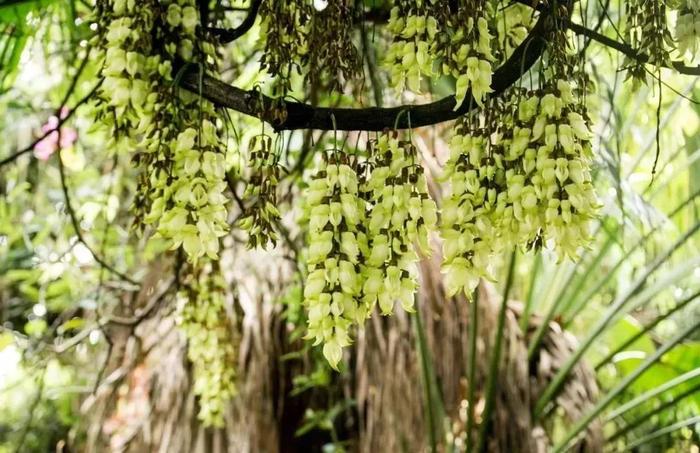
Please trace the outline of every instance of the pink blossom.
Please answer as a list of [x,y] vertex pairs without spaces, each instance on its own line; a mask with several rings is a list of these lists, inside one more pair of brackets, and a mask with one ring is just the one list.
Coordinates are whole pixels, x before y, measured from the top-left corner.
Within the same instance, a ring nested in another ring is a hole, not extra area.
[[[37,143],[34,148],[34,156],[40,160],[45,161],[59,148],[66,148],[71,146],[77,139],[77,133],[74,128],[64,127],[60,127],[60,142],[59,139],[59,131],[56,130],[59,124],[59,119],[55,116],[51,116],[41,129],[43,134],[49,133],[46,137]],[[68,113],[68,109],[64,106],[60,112],[61,119],[65,118]]]

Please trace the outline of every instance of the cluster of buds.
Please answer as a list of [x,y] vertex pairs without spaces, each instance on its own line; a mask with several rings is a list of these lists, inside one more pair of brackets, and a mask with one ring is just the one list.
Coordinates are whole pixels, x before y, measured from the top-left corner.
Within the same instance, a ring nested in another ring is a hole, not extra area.
[[294,69],[301,70],[301,61],[308,57],[309,49],[308,34],[309,36],[313,6],[306,0],[290,0],[286,1],[263,1],[260,7],[260,15],[263,19],[259,36],[264,40],[264,50],[261,60],[261,67],[267,71],[270,75],[275,76],[278,83],[275,87],[275,95],[285,95],[291,88],[291,77]]
[[677,7],[677,17],[675,31],[675,37],[679,53],[684,56],[689,56],[691,59],[697,56],[700,51],[700,3],[693,0],[679,0]]
[[334,153],[325,161],[310,183],[306,195],[309,211],[308,274],[304,291],[305,304],[308,311],[308,329],[307,338],[313,338],[316,344],[323,343],[323,354],[335,369],[342,357],[342,348],[350,344],[350,325],[364,323],[371,309],[361,301],[362,281],[360,262],[362,253],[368,251],[363,225],[365,218],[365,202],[359,197],[359,185],[355,164]]
[[[657,0],[630,0],[625,2],[626,22],[626,27],[625,31],[630,45],[635,50],[648,56],[650,62],[658,68],[670,63],[668,48],[672,43],[673,39],[667,26],[666,2]],[[637,60],[627,58],[626,65],[629,69],[629,75],[637,84],[646,80],[647,73],[643,63]]]
[[202,265],[201,271],[191,276],[178,294],[178,312],[177,321],[188,342],[188,359],[192,363],[193,377],[193,391],[198,398],[199,408],[198,418],[206,425],[220,427],[224,425],[224,415],[227,402],[237,393],[235,368],[236,358],[236,338],[227,314],[226,286],[219,273]]
[[308,37],[309,42],[308,69],[306,76],[309,86],[326,87],[331,90],[342,91],[342,81],[355,79],[362,73],[362,60],[359,53],[352,40],[353,21],[355,9],[352,3],[345,0],[325,0],[322,4],[316,2],[311,21],[310,31]]
[[492,37],[489,31],[489,25],[485,15],[485,2],[478,0],[468,0],[458,10],[454,20],[464,25],[460,27],[455,27],[456,31],[451,38],[446,51],[446,56],[443,66],[443,73],[452,75],[456,80],[455,96],[457,109],[466,97],[467,91],[471,88],[473,98],[482,107],[484,95],[493,91],[491,87],[492,75],[492,63],[495,59],[491,51]]
[[433,0],[427,0],[423,2],[398,1],[392,9],[386,29],[391,33],[392,40],[387,51],[385,60],[390,73],[391,85],[399,92],[403,91],[405,86],[415,92],[420,92],[421,77],[434,75],[433,66],[434,60],[432,46],[436,39],[439,29],[434,11]]
[[264,133],[254,137],[251,142],[251,150],[249,162],[252,173],[246,185],[244,196],[244,201],[250,200],[251,204],[246,207],[239,222],[239,226],[248,233],[248,247],[253,248],[260,246],[265,247],[269,242],[274,246],[278,238],[275,228],[280,219],[280,214],[277,208],[277,187],[279,179],[280,167],[277,161],[277,157],[272,148],[272,138]]

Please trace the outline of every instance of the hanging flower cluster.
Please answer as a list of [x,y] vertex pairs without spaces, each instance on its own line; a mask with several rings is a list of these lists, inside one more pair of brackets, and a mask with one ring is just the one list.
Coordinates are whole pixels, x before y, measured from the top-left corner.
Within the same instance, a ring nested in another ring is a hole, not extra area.
[[152,129],[158,95],[154,92],[157,84],[162,80],[170,78],[171,66],[169,61],[164,61],[154,50],[150,33],[156,21],[154,1],[137,2],[122,0],[116,0],[109,3],[103,3],[100,18],[100,24],[103,28],[103,33],[97,37],[104,59],[101,75],[104,79],[98,93],[97,119],[114,129],[112,136],[116,138],[116,149],[120,152],[129,151],[138,145],[141,138]]
[[488,20],[490,3],[483,0],[461,0],[447,9],[442,5],[432,1],[400,1],[395,3],[387,27],[393,39],[387,52],[386,62],[390,72],[391,85],[398,91],[403,91],[405,85],[414,92],[420,92],[420,78],[438,75],[433,67],[436,60],[442,61],[441,73],[454,77],[456,81],[456,109],[462,104],[470,88],[477,103],[481,105],[485,95],[491,92],[492,64],[495,60],[492,50],[492,36]]
[[489,134],[463,120],[458,126],[450,146],[450,157],[445,166],[444,180],[449,181],[448,192],[443,199],[441,214],[441,235],[443,239],[443,268],[446,290],[450,297],[463,289],[468,296],[476,288],[480,277],[492,278],[494,261],[492,257],[498,252],[501,239],[493,218],[497,208],[497,203],[503,204],[504,197],[499,195],[503,188],[497,184],[496,175],[504,161],[502,156],[496,154],[497,148],[492,144]]
[[591,137],[586,118],[578,105],[570,81],[560,79],[548,86],[543,93],[528,93],[520,103],[510,146],[509,158],[520,159],[521,171],[506,172],[506,180],[508,187],[508,200],[514,207],[509,231],[522,241],[534,241],[540,227],[545,244],[551,246],[561,256],[578,258],[578,249],[589,242],[589,221],[595,217],[598,207],[597,199],[591,182],[590,165],[592,154],[589,141]]
[[[205,255],[215,260],[219,250],[219,238],[226,234],[228,229],[225,191],[227,187],[225,180],[226,166],[216,121],[216,114],[213,104],[193,94],[181,91],[176,99],[172,100],[163,116],[176,126],[172,129],[166,126],[154,132],[151,142],[149,165],[149,181],[151,202],[150,211],[145,220],[156,225],[158,234],[171,241],[172,249],[182,246],[190,260],[196,260]],[[193,0],[180,0],[180,2],[169,4],[166,13],[166,20],[174,33],[171,40],[166,40],[165,49],[171,59],[178,57],[187,62],[197,62],[207,69],[214,65],[215,52],[212,44],[198,38],[196,31],[198,13]]]
[[98,119],[113,129],[117,150],[132,153],[132,160],[141,171],[134,207],[138,224],[152,224],[159,236],[165,238],[173,249],[182,247],[190,261],[191,281],[185,281],[179,296],[180,323],[189,341],[188,355],[193,364],[194,390],[199,397],[201,419],[205,425],[222,425],[224,404],[235,393],[233,363],[235,349],[224,307],[224,287],[216,265],[219,249],[219,240],[227,231],[226,165],[217,117],[213,104],[194,94],[173,87],[173,65],[197,64],[203,73],[210,73],[215,67],[215,47],[199,26],[199,12],[194,0],[181,0],[169,2],[115,0],[98,2],[99,21],[105,28],[99,40],[105,51],[104,80],[97,110]]
[[387,51],[385,60],[390,72],[391,85],[399,92],[404,90],[405,85],[414,92],[420,92],[421,76],[434,76],[433,65],[433,51],[431,47],[436,40],[438,32],[438,23],[433,0],[419,1],[402,0],[396,2],[391,12],[387,27],[392,36],[392,40]]
[[467,91],[471,88],[473,98],[479,105],[483,105],[483,99],[485,95],[491,92],[492,68],[491,64],[495,59],[491,51],[492,37],[489,31],[489,25],[485,16],[486,2],[479,0],[467,0],[458,10],[454,17],[455,25],[460,24],[465,25],[455,27],[456,31],[452,36],[448,47],[446,51],[447,57],[443,65],[443,73],[452,75],[456,80],[455,96],[457,109],[466,98]]
[[370,156],[369,167],[371,171],[362,189],[371,204],[366,228],[369,239],[369,254],[366,258],[365,281],[363,291],[363,300],[372,307],[377,301],[382,314],[391,314],[396,301],[400,302],[404,310],[413,312],[414,296],[417,285],[417,255],[412,244],[416,244],[425,255],[430,253],[428,233],[435,228],[437,221],[437,208],[435,202],[428,197],[426,180],[414,146],[409,142],[401,142],[397,137],[390,134],[383,134],[375,141],[370,143]]
[[678,50],[681,55],[688,55],[691,59],[697,56],[700,51],[700,3],[693,0],[680,0],[677,9],[677,18],[675,32],[675,36]]
[[251,142],[251,152],[249,162],[252,174],[246,186],[244,200],[252,200],[252,204],[246,207],[238,225],[248,233],[248,247],[253,248],[260,246],[265,246],[269,243],[275,245],[278,238],[274,225],[280,220],[280,214],[277,208],[277,197],[276,193],[279,176],[280,168],[277,162],[277,158],[272,148],[272,138],[264,133],[254,137]]
[[318,171],[309,186],[306,197],[309,209],[308,275],[304,291],[305,302],[308,312],[308,338],[313,338],[316,344],[324,343],[323,354],[332,366],[336,368],[342,356],[342,348],[350,344],[349,327],[355,323],[361,324],[368,317],[371,307],[361,302],[362,281],[360,263],[361,250],[367,252],[367,239],[362,227],[365,219],[364,201],[359,197],[357,172],[355,165],[334,152]]
[[[668,48],[673,45],[673,39],[667,26],[666,2],[657,0],[630,0],[625,2],[626,22],[626,27],[625,31],[630,45],[635,50],[648,56],[648,61],[658,68],[670,63]],[[634,79],[637,84],[646,81],[647,71],[643,63],[635,59],[628,58],[625,66],[629,68],[628,77]]]
[[213,111],[200,111],[201,115],[206,118],[199,125],[196,118],[183,118],[189,127],[178,133],[174,140],[170,141],[164,154],[171,160],[170,172],[154,170],[149,180],[154,198],[146,222],[156,224],[158,233],[171,241],[173,249],[182,246],[190,259],[195,260],[205,255],[212,259],[217,259],[219,248],[219,238],[225,235],[228,229],[226,203],[225,162],[223,154],[218,151],[219,140],[213,120]]
[[504,248],[543,246],[556,250],[560,257],[576,258],[581,247],[586,245],[590,239],[589,222],[596,214],[598,203],[591,181],[590,170],[591,159],[590,136],[583,100],[586,79],[581,76],[581,66],[567,51],[567,38],[564,32],[555,30],[549,38],[548,59],[550,70],[540,90],[514,89],[506,100],[491,100],[481,114],[460,118],[451,143],[451,155],[445,166],[445,180],[449,182],[449,190],[443,202],[441,224],[446,288],[451,295],[463,290],[469,296],[481,278],[492,278],[494,262]]
[[260,35],[264,40],[264,51],[261,60],[261,67],[276,77],[277,84],[274,89],[276,95],[285,95],[291,88],[291,77],[294,70],[301,71],[302,60],[308,57],[309,45],[308,39],[312,9],[311,1],[303,0],[288,0],[286,1],[263,1],[260,7],[260,14],[263,18],[261,25]]
[[417,283],[417,255],[412,246],[417,243],[423,252],[429,253],[428,232],[437,223],[437,209],[434,201],[428,197],[425,177],[417,159],[415,148],[409,143],[400,142],[396,137],[385,134],[370,144],[370,160],[362,166],[335,151],[326,161],[310,183],[305,196],[309,211],[308,274],[304,295],[308,313],[308,337],[315,339],[316,344],[323,343],[323,354],[335,369],[342,357],[342,348],[350,344],[350,329],[353,324],[362,325],[378,304],[382,314],[391,314],[395,303],[399,302],[405,310],[412,311]]
[[172,62],[177,60],[199,64],[208,72],[214,67],[215,47],[198,34],[198,10],[193,0],[183,0],[166,4],[117,0],[101,16],[106,28],[102,41],[106,51],[103,75],[101,119],[115,128],[117,138],[121,137],[118,146],[130,151],[140,150],[133,155],[134,162],[143,169],[134,209],[143,215],[139,220],[155,225],[159,236],[167,238],[173,249],[182,246],[190,259],[195,260],[205,255],[215,259],[219,249],[219,238],[227,232],[225,165],[213,104],[183,90],[173,92],[168,86],[172,80]]
[[188,341],[188,358],[192,364],[194,377],[193,390],[199,401],[199,410],[198,417],[208,426],[220,427],[224,425],[224,414],[227,402],[237,393],[235,368],[236,358],[236,341],[226,308],[225,283],[218,272],[214,273],[210,268],[192,276],[178,295],[178,323]]

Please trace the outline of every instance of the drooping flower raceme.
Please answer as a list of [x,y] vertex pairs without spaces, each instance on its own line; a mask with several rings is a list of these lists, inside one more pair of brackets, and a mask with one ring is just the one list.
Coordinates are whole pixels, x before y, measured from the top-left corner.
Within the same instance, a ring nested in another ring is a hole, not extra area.
[[240,227],[248,233],[248,246],[252,248],[259,246],[265,246],[269,243],[275,244],[278,237],[274,226],[280,219],[280,214],[277,208],[277,197],[276,193],[280,168],[272,148],[272,140],[270,136],[262,134],[253,138],[251,144],[250,166],[252,170],[252,174],[248,182],[244,195],[245,200],[252,200],[252,204],[247,206],[239,223]]
[[177,322],[188,340],[188,357],[193,366],[194,381],[193,390],[199,401],[199,417],[206,425],[220,427],[224,425],[224,413],[227,402],[237,393],[235,368],[236,358],[236,339],[226,309],[225,283],[219,273],[202,266],[203,270],[191,276],[191,281],[185,282],[183,289],[178,293]]
[[[471,87],[473,99],[482,107],[484,95],[493,91],[491,87],[492,75],[492,63],[495,59],[491,51],[491,42],[492,38],[483,8],[473,9],[463,7],[458,10],[457,22],[461,22],[466,25],[457,28],[450,41],[446,59],[443,65],[443,73],[453,75],[456,80],[456,87],[455,91],[456,103],[455,108],[459,107],[465,99],[467,92]],[[475,1],[471,3],[476,7],[481,2]]]
[[541,94],[530,93],[520,102],[511,151],[521,154],[522,170],[520,176],[512,172],[508,196],[510,202],[521,206],[520,215],[515,215],[510,227],[511,232],[527,240],[533,240],[536,233],[533,223],[538,218],[544,241],[562,257],[578,258],[578,248],[587,244],[590,238],[589,221],[596,215],[598,204],[590,174],[590,162],[592,155],[589,141],[591,136],[584,114],[580,111],[570,81],[559,79]]
[[378,302],[381,314],[392,314],[395,302],[399,302],[405,311],[413,311],[414,296],[417,286],[417,255],[414,244],[426,255],[430,253],[429,232],[437,227],[437,204],[427,195],[427,183],[414,146],[409,142],[402,142],[393,134],[381,134],[378,139],[370,144],[370,173],[362,189],[371,204],[366,226],[369,240],[369,254],[365,257],[363,299],[367,305],[373,306]]
[[228,229],[226,203],[225,163],[223,154],[218,151],[218,138],[216,128],[211,120],[207,119],[202,122],[200,131],[191,126],[179,133],[169,145],[169,150],[172,161],[171,174],[158,170],[151,174],[151,187],[158,196],[154,199],[146,221],[157,225],[157,230],[160,235],[170,240],[173,248],[182,247],[191,260],[196,260],[205,255],[212,259],[217,259],[219,248],[219,238],[226,234]]
[[437,204],[427,195],[427,183],[413,146],[407,142],[401,142],[394,134],[383,134],[369,144],[369,160],[361,165],[337,154],[326,160],[310,182],[304,197],[307,205],[309,238],[307,246],[308,273],[304,294],[308,315],[308,337],[323,345],[323,354],[335,369],[342,357],[342,348],[351,344],[351,328],[356,325],[362,326],[378,304],[381,314],[390,315],[397,302],[407,311],[413,311],[414,296],[417,286],[417,259],[416,246],[425,254],[429,253],[428,235],[437,222]]
[[201,28],[198,10],[195,0],[159,1],[112,0],[101,3],[99,22],[104,30],[97,39],[104,53],[103,78],[96,111],[97,118],[110,127],[115,141],[106,145],[120,153],[129,153],[140,172],[134,208],[138,225],[152,224],[159,236],[166,239],[173,250],[181,246],[188,258],[190,274],[178,296],[180,323],[189,341],[188,353],[194,377],[194,392],[199,398],[199,418],[207,425],[222,426],[225,402],[235,393],[234,378],[235,348],[223,301],[225,292],[217,264],[219,240],[227,231],[226,167],[220,133],[221,126],[213,104],[183,89],[176,88],[173,82],[173,62],[197,64],[204,73],[211,73],[215,66],[215,48]]
[[503,202],[502,188],[497,185],[496,179],[497,165],[503,159],[494,159],[489,136],[475,129],[470,135],[467,122],[459,125],[450,145],[450,158],[446,164],[444,177],[449,184],[449,190],[443,200],[441,215],[441,233],[443,240],[443,270],[448,295],[453,295],[461,291],[468,295],[475,289],[481,277],[492,278],[494,260],[492,258],[500,249],[502,239],[494,220],[497,202]]
[[335,369],[342,357],[342,348],[350,344],[350,327],[354,324],[362,324],[369,315],[371,307],[361,301],[362,282],[360,264],[362,251],[367,252],[367,239],[362,227],[365,217],[365,203],[358,195],[358,180],[356,170],[347,162],[341,162],[333,157],[320,168],[310,183],[306,196],[309,212],[309,237],[307,253],[308,274],[304,291],[305,304],[308,312],[308,338],[313,338],[316,344],[323,343],[323,354]]
[[398,1],[392,9],[387,28],[393,39],[388,48],[385,60],[390,73],[391,85],[399,92],[403,91],[405,86],[416,93],[420,91],[421,78],[433,76],[434,50],[432,46],[438,33],[438,23],[435,17],[431,12],[433,0],[427,0],[422,2]]
[[108,143],[109,148],[115,147],[118,152],[129,152],[142,143],[142,139],[149,134],[152,127],[158,97],[155,86],[170,78],[171,65],[169,61],[163,59],[153,44],[151,33],[155,25],[155,5],[152,1],[138,2],[122,0],[106,3],[111,5],[111,10],[106,10],[100,21],[104,31],[97,37],[104,60],[101,75],[104,79],[98,92],[97,120],[113,128],[113,143]]

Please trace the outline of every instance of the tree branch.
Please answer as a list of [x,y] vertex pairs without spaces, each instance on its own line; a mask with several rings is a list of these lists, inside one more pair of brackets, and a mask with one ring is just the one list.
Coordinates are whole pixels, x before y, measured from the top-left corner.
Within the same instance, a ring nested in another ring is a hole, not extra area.
[[[432,125],[458,118],[477,106],[470,90],[461,106],[455,110],[456,101],[453,95],[428,104],[418,105],[406,105],[390,108],[337,108],[317,107],[297,102],[289,102],[271,98],[257,91],[247,91],[227,84],[212,77],[204,76],[201,80],[201,95],[217,105],[232,109],[268,122],[276,131],[302,129],[379,131],[393,128],[404,129]],[[503,65],[495,71],[492,81],[493,96],[498,96],[520,79],[542,55],[546,43],[543,37],[549,25],[548,15],[542,14],[538,21],[526,38]],[[200,93],[200,74],[195,70],[190,70],[183,77],[181,81],[182,86],[195,93]]]
[[[456,103],[454,95],[428,104],[399,106],[390,108],[339,108],[315,107],[305,103],[285,101],[268,97],[258,91],[247,91],[229,85],[210,76],[201,76],[195,71],[189,71],[182,79],[182,86],[191,91],[200,93],[206,98],[216,104],[260,119],[270,124],[276,131],[305,129],[380,131],[386,129],[403,129],[432,125],[455,119],[476,107],[476,102],[469,91],[462,105],[455,109]],[[542,55],[546,44],[544,37],[551,24],[545,7],[538,3],[534,8],[542,14],[530,33],[504,64],[494,72],[492,83],[493,92],[491,96],[498,96],[518,81]],[[648,57],[629,46],[573,22],[567,18],[561,18],[566,26],[573,32],[584,35],[602,44],[617,50],[642,63],[648,63]],[[254,0],[249,15],[241,26],[230,31],[234,39],[242,34],[254,23],[260,0]],[[690,67],[674,61],[672,68],[684,75],[700,75],[700,67]],[[532,6],[527,0],[514,0],[523,3]]]
[[209,28],[208,30],[218,36],[220,43],[228,43],[233,41],[244,35],[246,33],[251,29],[255,22],[262,0],[251,0],[251,3],[248,15],[238,27],[232,29],[214,28]]
[[[636,50],[627,44],[620,42],[571,21],[567,19],[566,26],[573,32],[587,37],[608,47],[616,50],[636,61],[647,64],[654,64],[649,62],[649,56]],[[700,76],[700,66],[687,66],[679,61],[673,61],[668,68],[674,70],[683,75],[689,75]]]
[[[637,50],[625,43],[617,41],[602,34],[595,30],[590,29],[580,24],[575,23],[569,18],[561,18],[568,29],[575,33],[579,34],[608,47],[614,49],[635,60],[641,63],[650,64],[649,60],[649,56]],[[689,75],[700,76],[700,66],[688,66],[679,61],[670,62],[671,66],[661,66],[675,70],[682,75]],[[532,3],[528,0],[513,0],[519,3],[532,7]],[[541,12],[546,10],[542,3],[539,3],[533,8]],[[600,23],[595,28],[600,28]]]

